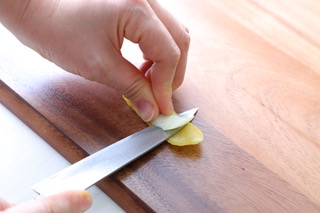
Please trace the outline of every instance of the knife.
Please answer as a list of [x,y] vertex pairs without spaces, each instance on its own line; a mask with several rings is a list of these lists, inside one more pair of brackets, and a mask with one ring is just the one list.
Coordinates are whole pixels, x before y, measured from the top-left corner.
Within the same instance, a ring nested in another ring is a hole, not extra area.
[[[156,126],[150,126],[111,145],[79,161],[31,187],[35,192],[42,196],[56,193],[68,190],[75,189],[84,190],[88,188],[105,177],[110,175],[121,168],[157,146],[174,134],[183,128],[183,126],[172,130],[164,130]],[[178,115],[182,117],[194,116],[198,109],[195,108],[179,114]]]

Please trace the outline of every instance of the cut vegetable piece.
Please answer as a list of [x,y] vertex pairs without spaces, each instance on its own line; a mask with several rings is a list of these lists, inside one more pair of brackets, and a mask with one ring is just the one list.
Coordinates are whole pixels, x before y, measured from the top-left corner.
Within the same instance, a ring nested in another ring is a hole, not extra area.
[[204,138],[203,134],[201,130],[191,123],[188,123],[184,128],[174,135],[172,136],[167,140],[170,144],[178,146],[193,145],[198,144],[202,142]]
[[122,96],[125,101],[130,108],[136,112],[135,109],[134,109],[132,104],[130,100],[124,96]]
[[166,115],[159,115],[152,123],[151,121],[151,125],[157,126],[163,129],[164,130],[169,130],[184,126],[185,125],[191,121],[194,117],[195,116],[186,117],[182,117],[176,114],[171,114],[173,115],[164,116]]
[[[203,141],[204,137],[202,131],[194,125],[190,123],[187,123],[192,120],[194,116],[190,117],[181,117],[176,114],[168,116],[160,115],[159,116],[156,120],[151,123],[148,123],[149,127],[151,125],[155,125],[160,127],[166,130],[177,128],[186,124],[186,126],[179,131],[179,132],[172,136],[167,140],[170,144],[178,146],[193,145],[197,144]],[[135,111],[134,106],[133,108],[132,104],[129,99],[128,99],[123,96],[124,99],[128,105],[129,106]]]

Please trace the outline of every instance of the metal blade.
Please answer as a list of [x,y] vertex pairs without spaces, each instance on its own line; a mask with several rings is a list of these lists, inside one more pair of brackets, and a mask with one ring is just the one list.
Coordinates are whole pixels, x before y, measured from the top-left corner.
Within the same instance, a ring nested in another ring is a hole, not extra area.
[[[182,127],[176,129],[165,131],[160,128],[155,126],[151,126],[125,138],[87,157],[59,172],[33,186],[32,189],[40,195],[47,195],[71,189],[86,189],[105,177],[113,173],[134,160],[157,146],[174,134],[179,131]],[[196,107],[195,109],[189,110],[178,115],[183,117],[194,115],[197,111]]]

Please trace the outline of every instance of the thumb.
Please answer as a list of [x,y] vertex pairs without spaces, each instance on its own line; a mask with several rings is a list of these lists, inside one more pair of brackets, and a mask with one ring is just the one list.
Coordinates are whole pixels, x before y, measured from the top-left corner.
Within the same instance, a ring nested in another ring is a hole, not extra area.
[[152,90],[151,84],[147,77],[138,69],[132,64],[124,58],[120,56],[121,57],[114,57],[111,64],[109,64],[109,73],[112,72],[112,76],[102,75],[102,79],[103,83],[112,87],[118,91],[128,99],[129,99],[133,107],[138,114],[145,122],[149,122],[157,117],[159,113],[158,105],[154,97]]
[[18,212],[31,213],[39,212],[46,213],[63,213],[67,212],[74,213],[78,213],[83,212],[89,209],[92,204],[92,200],[90,195],[88,192],[79,190],[71,190],[73,191],[68,191],[53,195],[25,203],[20,204],[6,210],[5,213],[20,213]]

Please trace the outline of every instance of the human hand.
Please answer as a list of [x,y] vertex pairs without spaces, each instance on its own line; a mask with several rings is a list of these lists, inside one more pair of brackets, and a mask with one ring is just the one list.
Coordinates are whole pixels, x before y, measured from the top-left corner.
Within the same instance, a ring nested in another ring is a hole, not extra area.
[[[121,0],[117,1],[111,0],[93,0],[89,1],[83,0],[55,0],[50,1],[36,0],[25,0],[25,6],[18,0],[1,0],[0,8],[7,8],[7,11],[0,11],[0,15],[6,13],[6,17],[14,17],[5,19],[0,17],[2,21],[22,42],[67,71],[77,74],[91,80],[105,84],[117,90],[132,102],[134,107],[145,121],[149,121],[157,117],[158,113],[169,114],[173,112],[172,91],[182,83],[186,66],[189,43],[189,35],[187,29],[183,26],[166,11],[154,0]],[[143,53],[144,57],[147,61],[138,69],[122,57],[121,48],[124,38],[138,44]],[[17,2],[20,12],[13,10],[13,2]],[[5,3],[12,5],[8,10]]]
[[46,213],[78,213],[83,212],[89,209],[92,203],[91,195],[85,191],[72,190],[74,191],[68,191],[42,198],[17,205],[8,203],[0,198],[0,213],[22,213],[20,212],[29,213],[39,213],[37,212]]

